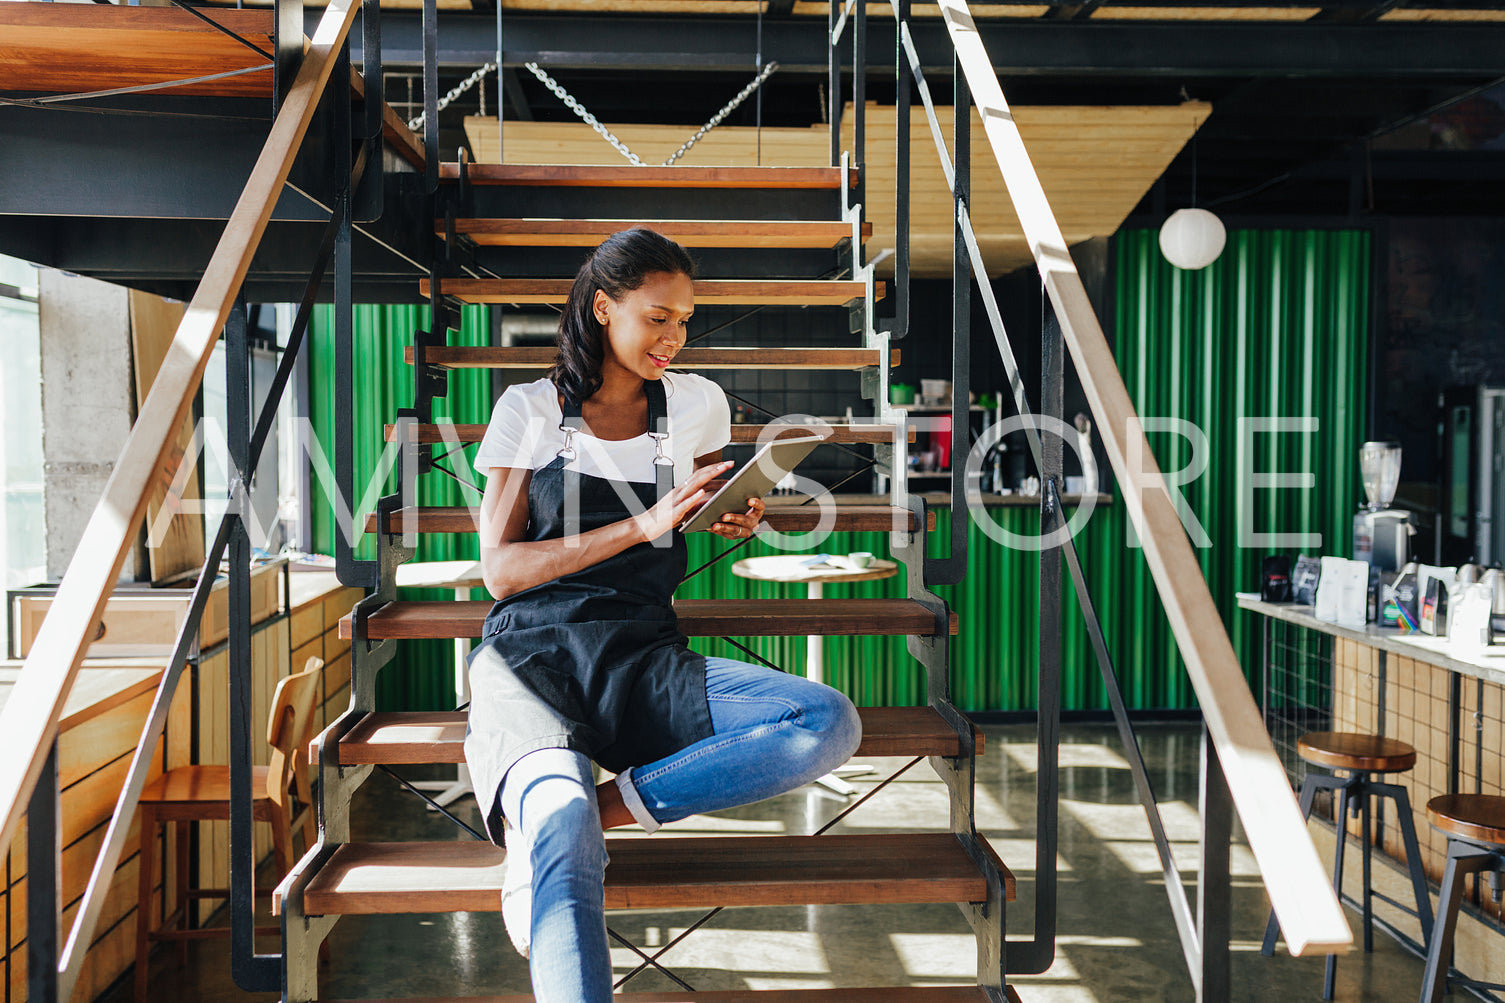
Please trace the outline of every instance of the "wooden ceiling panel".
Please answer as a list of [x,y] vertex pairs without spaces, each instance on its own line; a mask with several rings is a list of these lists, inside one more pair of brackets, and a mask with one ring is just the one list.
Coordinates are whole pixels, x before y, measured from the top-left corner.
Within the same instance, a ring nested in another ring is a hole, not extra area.
[[1399,8],[1386,12],[1380,19],[1386,21],[1405,21],[1409,22],[1426,21],[1451,22],[1498,22],[1505,21],[1505,10],[1496,9],[1488,10],[1429,9],[1419,8]]
[[[1014,108],[1020,130],[1061,228],[1070,243],[1113,234],[1209,114],[1212,106],[1199,101],[1175,106],[1043,106]],[[952,205],[922,106],[914,108],[911,123],[911,268],[919,278],[950,274]],[[1030,263],[1030,255],[979,121],[973,123],[973,221],[990,273],[995,276]],[[507,122],[504,137],[508,163],[623,164],[624,158],[582,123]],[[867,218],[873,226],[869,255],[893,245],[894,146],[896,117],[893,107],[867,106]],[[761,130],[761,163],[766,166],[824,166],[830,141],[824,127]],[[687,166],[754,166],[760,163],[758,129],[724,126],[707,135],[679,162]],[[695,131],[687,126],[625,125],[611,128],[645,163],[660,164]],[[473,117],[466,119],[467,134],[479,162],[496,162],[496,119]],[[951,108],[939,108],[938,116],[950,147]],[[850,148],[851,107],[847,108],[844,148]]]
[[[40,2],[0,2],[0,37],[3,41],[5,73],[0,89],[11,92],[46,93],[80,93],[205,76],[251,67],[268,62],[239,43],[179,8]],[[271,53],[272,12],[218,9],[205,13],[227,28]],[[173,89],[163,93],[261,96],[271,93],[271,69]]]
[[1092,20],[1215,21],[1305,21],[1321,11],[1321,7],[1264,7],[1216,6],[1194,7],[1154,6],[1118,6],[1107,4],[1094,11]]

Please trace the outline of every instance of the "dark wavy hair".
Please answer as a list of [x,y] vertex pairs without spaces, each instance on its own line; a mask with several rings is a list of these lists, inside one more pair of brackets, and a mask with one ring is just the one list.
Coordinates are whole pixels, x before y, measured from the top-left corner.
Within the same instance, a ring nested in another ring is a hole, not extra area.
[[566,400],[579,406],[600,388],[604,350],[604,327],[597,321],[593,308],[595,290],[600,289],[615,301],[641,286],[652,273],[683,274],[694,280],[696,266],[684,247],[658,233],[640,226],[612,234],[591,253],[576,275],[558,325],[558,353],[548,376]]

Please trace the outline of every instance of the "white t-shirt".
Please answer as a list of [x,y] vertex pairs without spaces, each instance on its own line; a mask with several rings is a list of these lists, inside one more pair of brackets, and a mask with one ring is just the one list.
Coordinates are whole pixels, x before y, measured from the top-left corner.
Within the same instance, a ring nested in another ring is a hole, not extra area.
[[[483,476],[496,467],[538,470],[553,461],[566,439],[559,427],[563,418],[555,385],[546,377],[531,383],[508,387],[496,403],[473,465]],[[664,449],[673,458],[675,484],[683,482],[694,471],[694,458],[723,449],[730,440],[730,411],[724,393],[716,383],[697,374],[664,373],[669,433]],[[632,439],[613,441],[596,439],[584,428],[573,436],[577,457],[569,467],[586,474],[619,481],[653,483],[654,440],[646,432]]]

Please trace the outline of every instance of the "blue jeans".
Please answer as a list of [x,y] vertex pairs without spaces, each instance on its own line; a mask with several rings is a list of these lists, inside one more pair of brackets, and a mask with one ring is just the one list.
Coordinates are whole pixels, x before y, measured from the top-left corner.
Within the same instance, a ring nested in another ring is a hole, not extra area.
[[[861,723],[851,701],[832,688],[767,668],[727,659],[707,658],[707,696],[714,734],[668,757],[623,773],[617,781],[630,812],[650,832],[667,821],[758,801],[801,786],[831,771],[854,754],[861,737]],[[510,767],[501,789],[503,813],[530,845],[533,874],[530,968],[537,1003],[602,1003],[612,996],[612,974],[605,930],[603,882],[607,860],[589,761],[580,754],[563,748],[532,752]]]

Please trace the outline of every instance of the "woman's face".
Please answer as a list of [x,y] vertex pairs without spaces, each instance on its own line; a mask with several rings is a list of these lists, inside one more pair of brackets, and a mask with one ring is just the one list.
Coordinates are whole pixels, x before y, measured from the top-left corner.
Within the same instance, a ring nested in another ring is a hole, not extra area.
[[688,322],[694,310],[693,282],[684,273],[650,273],[642,285],[615,301],[599,288],[594,295],[593,311],[606,332],[603,368],[616,368],[645,379],[658,380],[685,342]]

